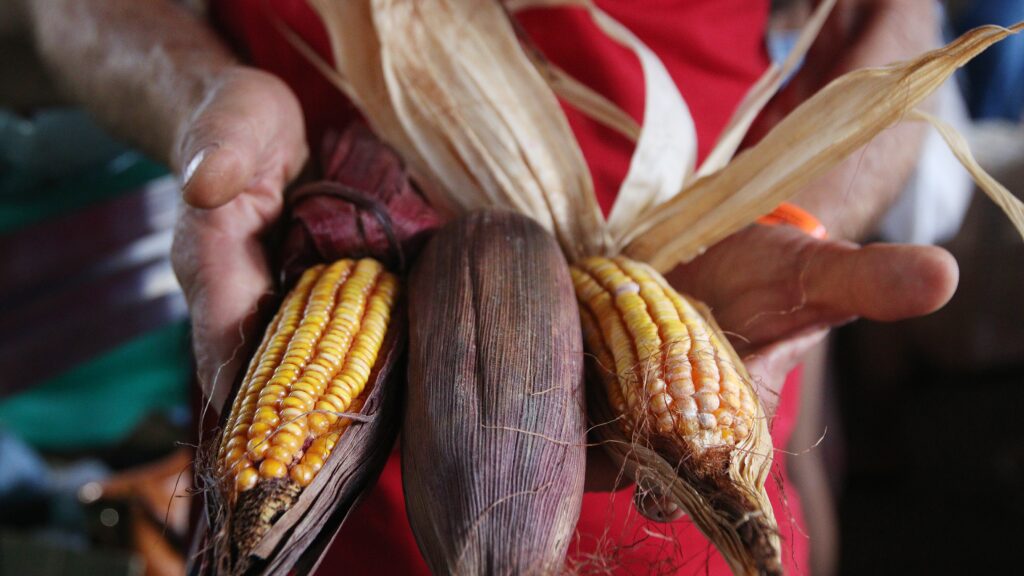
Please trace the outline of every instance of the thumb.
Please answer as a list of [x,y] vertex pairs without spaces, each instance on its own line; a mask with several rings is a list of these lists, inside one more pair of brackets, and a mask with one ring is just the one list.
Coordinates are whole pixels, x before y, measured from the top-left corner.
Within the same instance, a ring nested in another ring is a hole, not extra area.
[[892,321],[919,316],[936,311],[947,303],[954,293],[958,282],[958,269],[955,259],[944,249],[932,246],[879,244],[857,247],[851,244],[831,242],[816,245],[802,255],[807,302],[824,311],[830,317],[842,319],[858,316],[880,321]]
[[199,208],[215,208],[223,205],[257,184],[265,184],[267,188],[279,190],[299,172],[307,156],[303,118],[297,99],[283,82],[270,74],[250,69],[240,69],[226,75],[204,100],[183,130],[178,146],[185,202]]
[[[238,205],[248,199],[240,199],[218,210],[202,210],[188,206],[183,210],[176,228],[172,254],[172,263],[189,305],[197,372],[202,389],[217,411],[224,405],[259,336],[259,326],[265,318],[266,305],[274,300],[270,273],[259,237],[248,232],[260,224],[248,221],[257,210]],[[231,223],[236,226],[224,231]]]
[[182,175],[184,200],[190,205],[201,208],[214,208],[224,205],[243,191],[253,176],[252,158],[258,153],[250,142],[212,134],[202,140],[195,140],[196,144],[190,147],[198,149],[185,151],[185,157],[191,158],[185,166]]

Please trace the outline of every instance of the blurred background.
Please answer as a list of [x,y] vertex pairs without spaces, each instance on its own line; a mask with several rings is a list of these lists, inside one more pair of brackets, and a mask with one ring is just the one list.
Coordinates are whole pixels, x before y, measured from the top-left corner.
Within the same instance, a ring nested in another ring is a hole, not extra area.
[[[110,138],[82,111],[66,103],[37,59],[17,1],[0,0],[0,574],[181,574],[187,545],[193,392],[187,311],[167,259],[180,192],[168,170]],[[803,495],[814,556],[806,574],[1002,573],[1017,565],[1015,543],[1024,536],[1018,517],[1024,516],[1024,430],[1017,417],[1024,402],[1024,245],[999,210],[974,189],[951,155],[935,137],[923,149],[919,171],[880,228],[877,240],[943,244],[957,257],[962,271],[959,292],[943,311],[920,320],[883,325],[860,321],[839,330],[808,361],[801,423],[792,445],[791,469]],[[1024,196],[1024,37],[997,45],[963,71],[937,98],[939,114],[962,130],[983,166],[1019,196]],[[947,38],[982,23],[1024,21],[1024,0],[945,1]],[[773,58],[783,59],[808,10],[803,1],[777,1],[766,47]]]
[[186,496],[190,481],[188,444],[193,433],[188,404],[191,374],[187,311],[168,259],[179,194],[176,180],[161,166],[106,136],[83,111],[65,103],[38,60],[17,2],[0,0],[0,411],[0,574],[182,574],[189,504]]

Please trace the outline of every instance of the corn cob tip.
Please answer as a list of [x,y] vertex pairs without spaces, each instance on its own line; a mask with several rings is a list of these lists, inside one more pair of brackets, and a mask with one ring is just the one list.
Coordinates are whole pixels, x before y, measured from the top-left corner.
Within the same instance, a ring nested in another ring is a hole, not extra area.
[[609,400],[614,408],[626,416],[622,422],[627,433],[673,436],[699,454],[716,447],[736,447],[749,436],[758,412],[757,399],[732,355],[722,350],[727,343],[708,323],[694,304],[676,291],[653,269],[625,258],[592,257],[573,266],[572,274],[582,312],[584,335],[588,348],[596,357],[605,378]]

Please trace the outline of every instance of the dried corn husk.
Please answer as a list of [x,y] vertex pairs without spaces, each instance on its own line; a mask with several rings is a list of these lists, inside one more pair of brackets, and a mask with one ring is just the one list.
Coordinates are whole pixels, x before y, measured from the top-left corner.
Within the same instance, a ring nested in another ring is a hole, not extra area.
[[[332,36],[335,60],[353,98],[367,117],[375,131],[400,151],[435,205],[457,211],[486,207],[502,207],[530,215],[556,236],[567,252],[574,255],[604,249],[601,216],[582,154],[552,92],[522,49],[503,10],[497,4],[481,3],[475,7],[463,2],[452,5],[385,0],[344,2],[317,0],[312,2],[326,23],[342,24]],[[502,67],[490,67],[490,62],[503,61]]]
[[[792,112],[755,146],[743,152],[724,168],[689,185],[676,197],[635,223],[634,234],[623,251],[632,257],[646,261],[663,272],[700,254],[703,250],[750,223],[838,164],[884,129],[908,117],[919,103],[936,90],[959,68],[992,44],[1024,28],[1023,22],[1010,29],[990,26],[971,31],[949,45],[907,62],[883,68],[859,70],[840,77]],[[1007,192],[990,186],[980,167],[968,165],[968,169],[985,190],[995,197],[1023,235],[1024,225],[1013,213],[1020,210],[1020,202]]]
[[409,388],[402,439],[404,485],[409,519],[426,561],[435,574],[546,574],[560,572],[582,503],[586,429],[583,412],[583,359],[579,319],[567,265],[555,242],[540,226],[523,216],[509,212],[477,211],[461,217],[437,232],[425,249],[410,278],[410,343]]
[[[978,29],[946,47],[909,62],[879,69],[857,71],[838,79],[791,114],[760,143],[732,159],[750,124],[813,40],[835,2],[821,2],[796,51],[781,68],[771,68],[746,97],[705,164],[694,171],[692,150],[697,149],[689,111],[654,54],[634,35],[588,0],[517,0],[504,3],[467,0],[314,0],[332,40],[340,86],[361,108],[377,131],[412,164],[415,176],[429,191],[432,201],[456,211],[486,206],[515,210],[530,216],[554,234],[571,262],[589,255],[625,254],[665,271],[754,221],[872,139],[879,132],[905,118],[956,69],[991,44],[1024,27]],[[582,6],[607,35],[636,52],[645,74],[647,108],[642,126],[543,59],[509,25],[505,10],[562,5]],[[588,173],[553,93],[639,143],[608,221],[600,217]],[[631,450],[628,456],[612,448],[612,456],[622,459],[639,482],[666,486],[740,573],[752,570],[734,541],[719,528],[729,515],[716,498],[722,488],[702,486],[676,471],[671,456],[654,450]],[[728,466],[735,489],[761,492],[772,459],[767,434],[750,450],[735,450]],[[1024,235],[1020,204],[973,164],[948,127],[939,128],[984,188],[1008,212]],[[597,402],[592,418],[610,417]],[[769,504],[759,502],[763,518],[772,518]]]

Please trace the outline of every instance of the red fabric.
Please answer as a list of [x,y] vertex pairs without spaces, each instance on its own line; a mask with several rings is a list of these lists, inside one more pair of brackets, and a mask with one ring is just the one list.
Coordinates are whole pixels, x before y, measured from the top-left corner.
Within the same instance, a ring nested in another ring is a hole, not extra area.
[[[768,65],[763,43],[769,0],[595,0],[601,7],[642,39],[662,60],[691,108],[698,135],[698,156],[703,158],[747,89]],[[317,149],[326,130],[343,128],[356,113],[335,88],[285,40],[276,26],[283,24],[291,28],[329,62],[331,58],[326,32],[304,0],[213,0],[211,14],[225,36],[251,62],[280,76],[294,89],[303,107],[310,144]],[[586,495],[575,541],[570,548],[570,562],[580,567],[593,566],[592,558],[603,558],[615,574],[729,574],[724,563],[687,519],[667,525],[648,522],[631,510],[632,488],[614,494],[590,493]],[[428,574],[406,519],[399,460],[395,451],[376,486],[352,514],[319,572],[391,575]],[[527,12],[519,16],[520,23],[549,58],[641,120],[644,97],[641,71],[634,55],[603,36],[579,8]],[[566,112],[592,172],[599,200],[607,213],[628,167],[632,146],[625,139],[570,109]],[[779,520],[787,572],[795,575],[806,571],[809,545],[800,527],[802,515],[797,497],[786,476],[783,455],[777,451],[773,477],[768,489]],[[793,373],[787,382],[773,426],[775,447],[785,448],[795,423],[799,399],[799,376]]]
[[[619,575],[664,574],[726,576],[731,573],[722,557],[713,549],[688,518],[669,524],[651,522],[638,515],[632,506],[633,486],[615,493],[585,493],[575,538],[569,549],[568,562],[582,574],[612,574]],[[428,576],[430,572],[421,556],[405,514],[399,450],[395,449],[376,486],[350,515],[318,572],[324,576],[348,569],[354,574],[372,574],[382,576]],[[783,544],[783,558],[786,574],[796,575],[808,573],[809,543],[803,531],[803,516],[799,500],[786,474],[784,453],[777,451],[767,490],[775,511]],[[793,430],[800,397],[800,372],[795,370],[787,379],[772,429],[774,446],[783,451]]]
[[[769,9],[769,0],[597,0],[597,4],[643,40],[662,60],[690,107],[698,135],[698,155],[703,159],[739,101],[769,63],[762,43]],[[254,64],[278,75],[295,90],[306,116],[307,135],[314,150],[319,148],[325,130],[343,128],[355,114],[354,108],[322,74],[284,38],[279,28],[282,24],[294,31],[328,62],[333,62],[325,29],[305,0],[212,0],[211,17],[234,48]],[[526,31],[548,56],[579,79],[611,99],[638,120],[642,119],[644,95],[641,70],[633,54],[602,35],[582,9],[529,10],[518,17]],[[566,111],[592,171],[598,196],[606,212],[627,169],[632,148],[624,138],[570,109]]]

